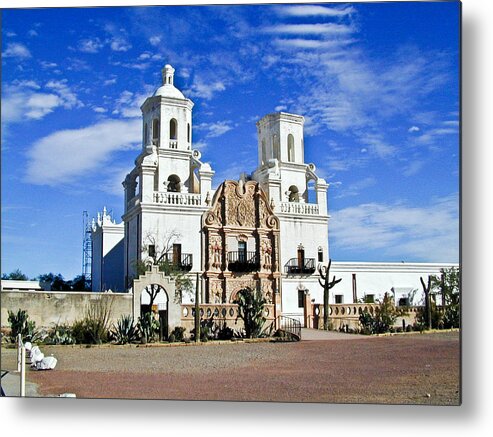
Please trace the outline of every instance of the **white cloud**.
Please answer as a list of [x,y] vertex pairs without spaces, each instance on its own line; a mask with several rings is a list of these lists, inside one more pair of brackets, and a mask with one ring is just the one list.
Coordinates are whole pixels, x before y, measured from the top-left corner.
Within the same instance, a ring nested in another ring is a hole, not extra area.
[[58,96],[53,94],[35,93],[30,96],[27,101],[26,105],[29,109],[25,114],[27,118],[32,119],[40,119],[49,113],[53,112],[53,109],[61,105],[61,100]]
[[277,112],[284,111],[288,110],[286,109],[288,108],[284,105],[280,105],[278,106],[277,106],[273,109]]
[[371,176],[356,182],[352,184],[347,188],[342,187],[339,194],[334,197],[337,198],[342,198],[352,196],[356,196],[360,194],[360,192],[365,190],[375,185],[377,181],[374,177]]
[[75,93],[71,91],[67,84],[66,80],[61,81],[51,81],[47,83],[43,89],[35,81],[18,81],[4,87],[4,96],[2,100],[2,123],[11,123],[23,121],[31,119],[37,120],[41,119],[52,112],[58,107],[62,107],[66,109],[71,109],[83,106],[82,102],[79,101]]
[[108,161],[111,155],[116,152],[138,147],[141,140],[141,120],[105,120],[84,128],[71,130],[64,130],[53,133],[37,141],[31,148],[28,154],[26,177],[27,182],[39,185],[45,185],[54,186],[75,181],[86,173],[96,169]]
[[116,99],[115,104],[116,104],[115,108],[111,113],[115,115],[120,115],[126,118],[140,118],[142,115],[140,107],[149,95],[151,90],[147,89],[141,93],[136,93],[126,90],[121,93],[118,99]]
[[56,64],[57,63],[45,61],[40,61],[40,64],[43,69],[55,68],[59,66]]
[[423,167],[425,163],[422,161],[418,160],[414,159],[416,160],[411,161],[403,171],[403,175],[407,177],[416,175]]
[[103,113],[107,112],[107,109],[106,109],[102,107],[94,107],[93,110],[94,112],[99,113]]
[[296,34],[300,35],[304,34],[321,35],[334,34],[338,35],[342,34],[346,34],[354,32],[354,28],[351,26],[343,24],[329,23],[318,23],[314,24],[284,24],[266,27],[262,30],[267,33],[274,33],[278,34],[282,33],[287,34]]
[[194,142],[193,145],[193,149],[196,150],[203,151],[208,147],[208,143],[206,141],[200,140],[202,141]]
[[336,40],[330,40],[328,41],[313,39],[293,38],[291,39],[277,38],[272,42],[279,47],[289,49],[295,48],[306,49],[321,49],[325,50],[329,49],[333,49],[347,45],[356,41],[352,39]]
[[149,38],[149,41],[151,45],[156,46],[160,44],[161,40],[161,36],[156,35]]
[[413,133],[411,132],[416,132],[420,131],[420,128],[416,126],[413,126],[409,128],[408,131],[408,132]]
[[302,5],[298,6],[290,6],[278,8],[278,14],[283,15],[301,17],[316,16],[335,17],[339,17],[351,14],[355,12],[354,8],[350,6],[342,7],[328,7],[312,5]]
[[213,138],[218,137],[233,129],[230,121],[220,121],[213,123],[202,123],[195,126],[195,129],[202,130],[206,131],[206,138]]
[[426,261],[457,262],[459,245],[458,198],[457,194],[444,198],[434,200],[432,205],[423,207],[408,206],[403,204],[395,204],[391,205],[374,203],[360,205],[336,211],[332,211],[331,232],[334,248],[338,247],[357,251],[362,248],[381,251],[382,257],[401,255],[411,261]]
[[68,109],[76,107],[81,107],[84,105],[78,99],[75,93],[71,90],[67,84],[68,81],[65,79],[60,81],[53,80],[49,81],[45,87],[52,90],[59,95],[61,99],[61,103],[64,108]]
[[226,87],[222,81],[210,81],[206,82],[201,78],[197,77],[194,81],[189,90],[185,91],[185,94],[191,97],[197,97],[202,98],[208,100],[212,99],[215,93],[226,90]]
[[125,52],[129,50],[132,46],[125,38],[121,37],[114,37],[110,42],[110,48],[114,51],[121,52]]
[[104,86],[115,84],[117,82],[117,78],[113,78],[111,79],[105,80],[103,83]]
[[85,53],[98,53],[104,45],[104,43],[97,37],[93,39],[84,39],[79,41],[78,46],[78,50]]
[[2,55],[5,58],[15,58],[24,59],[32,57],[30,52],[26,46],[20,43],[8,43],[6,48]]
[[33,29],[29,30],[27,34],[29,35],[27,36],[34,37],[38,36],[38,32]]

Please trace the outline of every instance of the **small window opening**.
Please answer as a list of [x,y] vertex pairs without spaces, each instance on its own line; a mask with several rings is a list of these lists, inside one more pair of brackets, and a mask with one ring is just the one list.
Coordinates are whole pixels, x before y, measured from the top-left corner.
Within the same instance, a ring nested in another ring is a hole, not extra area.
[[148,248],[148,253],[150,257],[155,257],[156,254],[155,245],[149,245]]
[[187,126],[187,142],[190,143],[190,123],[188,123]]
[[305,290],[298,290],[298,308],[304,308],[305,294]]
[[338,304],[342,304],[343,302],[343,295],[341,294],[336,294],[335,297],[335,303]]
[[176,119],[171,119],[170,122],[170,139],[172,140],[176,140],[177,138],[177,123]]
[[238,244],[238,261],[242,263],[245,263],[247,260],[247,242],[243,241],[239,241]]
[[155,119],[153,119],[152,129],[152,133],[153,143],[156,144],[157,144],[159,137],[159,119],[157,118]]
[[290,162],[294,162],[295,160],[294,140],[294,138],[292,134],[289,134],[288,137],[288,161]]
[[323,262],[323,250],[324,249],[320,248],[318,250],[318,262]]

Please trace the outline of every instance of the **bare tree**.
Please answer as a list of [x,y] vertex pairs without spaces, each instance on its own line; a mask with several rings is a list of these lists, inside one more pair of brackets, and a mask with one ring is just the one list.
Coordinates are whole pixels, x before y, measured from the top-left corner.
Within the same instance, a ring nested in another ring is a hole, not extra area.
[[[181,293],[185,290],[191,290],[192,284],[191,280],[181,271],[179,267],[170,262],[168,254],[172,253],[173,245],[181,238],[181,234],[175,229],[168,230],[161,236],[158,229],[145,233],[142,248],[142,260],[137,262],[137,275],[143,275],[148,269],[149,264],[157,265],[160,271],[174,278],[176,286],[176,294],[175,299],[177,302],[181,301]],[[163,288],[156,284],[152,284],[145,289],[150,298],[150,305],[152,306],[159,292]]]

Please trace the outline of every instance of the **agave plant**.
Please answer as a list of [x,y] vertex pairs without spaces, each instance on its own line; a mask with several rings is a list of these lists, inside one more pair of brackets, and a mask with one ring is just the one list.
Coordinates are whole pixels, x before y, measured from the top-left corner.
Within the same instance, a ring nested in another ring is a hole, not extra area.
[[48,334],[48,339],[44,341],[49,344],[60,345],[66,345],[75,344],[76,342],[72,332],[72,328],[66,324],[55,324]]
[[117,344],[125,344],[132,343],[138,341],[139,337],[139,330],[133,319],[130,315],[123,315],[119,320],[118,318],[116,325],[115,324],[110,332],[111,337],[115,340]]

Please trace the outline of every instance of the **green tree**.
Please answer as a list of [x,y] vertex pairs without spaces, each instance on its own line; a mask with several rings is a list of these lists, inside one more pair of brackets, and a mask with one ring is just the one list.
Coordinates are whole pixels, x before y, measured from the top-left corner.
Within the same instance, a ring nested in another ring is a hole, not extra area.
[[[430,278],[430,294],[435,296],[435,299],[430,299],[431,328],[460,328],[460,269],[453,267],[442,269],[440,275],[432,275]],[[417,316],[418,324],[425,324],[428,318],[422,309]],[[441,296],[441,306],[436,305],[437,296]]]
[[86,279],[85,275],[78,275],[68,283],[73,291],[90,291],[91,289],[91,283],[90,281]]
[[20,269],[17,269],[8,274],[2,274],[1,279],[6,280],[28,280],[28,277],[23,273],[22,273]]
[[46,274],[42,274],[37,277],[37,280],[45,286],[49,287],[53,291],[71,291],[72,289],[70,281],[65,281],[64,277],[60,273],[56,274],[50,272]]
[[389,332],[394,325],[398,317],[404,316],[406,313],[406,309],[396,307],[393,298],[390,294],[385,293],[383,299],[377,302],[378,304],[373,315],[366,311],[360,315],[359,320],[363,328],[363,333],[370,334]]
[[256,338],[261,335],[266,319],[264,315],[264,307],[267,302],[262,295],[260,290],[254,291],[248,287],[239,291],[235,300],[234,303],[238,305],[238,318],[242,319],[244,323],[245,333],[247,338]]

